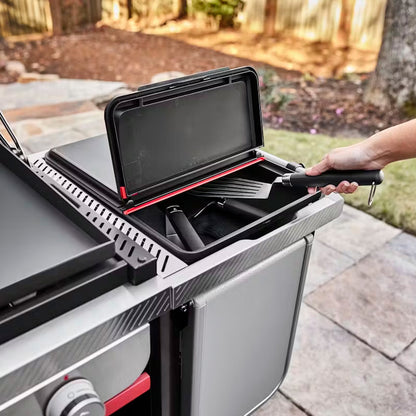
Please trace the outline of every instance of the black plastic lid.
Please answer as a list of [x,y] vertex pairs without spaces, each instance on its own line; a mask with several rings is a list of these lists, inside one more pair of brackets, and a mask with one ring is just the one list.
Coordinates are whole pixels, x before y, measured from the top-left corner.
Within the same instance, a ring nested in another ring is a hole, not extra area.
[[213,175],[221,168],[246,161],[254,154],[253,150],[263,145],[263,139],[258,87],[258,78],[255,70],[249,67],[245,67],[231,70],[227,68],[193,75],[143,87],[134,93],[113,99],[105,109],[105,119],[118,191],[122,200],[144,201],[190,183],[197,178]]

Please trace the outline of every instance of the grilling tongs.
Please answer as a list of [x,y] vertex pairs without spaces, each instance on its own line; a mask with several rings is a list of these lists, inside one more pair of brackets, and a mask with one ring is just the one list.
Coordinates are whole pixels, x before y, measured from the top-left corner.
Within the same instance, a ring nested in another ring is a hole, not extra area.
[[272,187],[276,184],[292,187],[323,187],[330,184],[337,185],[343,181],[354,182],[360,185],[372,185],[368,202],[371,206],[375,191],[375,187],[383,181],[384,175],[381,170],[371,170],[367,171],[361,170],[329,171],[317,176],[307,176],[304,171],[297,170],[296,172],[284,174],[276,178],[273,183],[266,183],[248,179],[231,177],[232,178],[224,177],[203,185],[193,190],[192,193],[198,196],[208,197],[261,199],[265,199],[269,198]]
[[4,136],[0,133],[0,143],[4,146],[10,150],[26,163],[30,165],[27,157],[24,151],[12,129],[10,125],[1,111],[0,112],[0,121],[6,130],[9,135],[15,146],[15,147],[11,146]]

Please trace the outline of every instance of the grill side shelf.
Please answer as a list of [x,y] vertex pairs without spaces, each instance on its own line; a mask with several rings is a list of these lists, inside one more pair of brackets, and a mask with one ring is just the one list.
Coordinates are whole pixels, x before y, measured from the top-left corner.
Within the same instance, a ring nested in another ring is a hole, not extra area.
[[117,254],[130,265],[129,278],[132,284],[138,284],[156,275],[165,277],[185,267],[185,263],[176,257],[133,226],[116,215],[60,173],[46,163],[44,159],[38,158],[32,165],[35,173],[74,204],[83,215],[112,239],[115,243]]

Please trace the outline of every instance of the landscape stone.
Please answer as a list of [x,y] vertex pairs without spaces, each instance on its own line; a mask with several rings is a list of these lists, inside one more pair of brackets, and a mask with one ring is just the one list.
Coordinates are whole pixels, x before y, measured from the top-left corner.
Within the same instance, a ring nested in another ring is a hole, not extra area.
[[22,74],[26,72],[25,66],[21,62],[17,61],[8,61],[5,65],[5,69],[8,73],[15,74]]
[[396,358],[416,337],[416,263],[410,262],[386,245],[374,252],[310,295],[305,299],[308,304],[392,359]]
[[317,239],[324,244],[335,249],[356,260],[359,260],[388,241],[399,234],[401,231],[365,213],[347,205],[344,205],[344,209],[342,215],[336,220],[321,229],[317,231]]
[[25,72],[19,76],[18,81],[20,83],[26,83],[38,81],[50,81],[59,79],[59,76],[56,74],[41,74],[34,72]]
[[318,241],[315,241],[312,247],[312,251],[304,291],[304,296],[310,293],[354,264],[354,260],[331,247],[325,245]]
[[7,61],[7,58],[4,52],[2,51],[0,51],[0,69],[4,69],[6,65]]
[[409,347],[400,354],[396,360],[396,361],[411,372],[416,375],[416,341],[414,341]]
[[295,403],[299,403],[308,415],[319,416],[414,416],[416,412],[416,377],[363,343],[343,329],[306,305],[302,305],[294,349],[288,376],[281,386],[282,393]]
[[253,413],[253,416],[306,416],[306,414],[299,409],[287,399],[279,392],[276,392],[260,409]]
[[185,74],[181,72],[177,71],[167,71],[169,72],[164,72],[156,74],[151,78],[151,83],[155,83],[169,80],[185,76]]

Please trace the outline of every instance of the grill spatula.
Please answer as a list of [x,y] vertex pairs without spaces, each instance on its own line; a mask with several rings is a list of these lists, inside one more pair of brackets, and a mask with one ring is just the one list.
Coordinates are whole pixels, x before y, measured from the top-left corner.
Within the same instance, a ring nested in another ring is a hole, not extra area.
[[288,173],[277,177],[273,183],[266,183],[248,179],[240,178],[230,178],[224,177],[208,183],[192,190],[192,194],[196,196],[207,197],[262,199],[269,198],[272,187],[276,184],[293,187],[323,187],[330,184],[337,185],[345,180],[349,182],[355,182],[361,185],[379,185],[383,180],[384,176],[382,171],[378,170],[372,170],[366,171],[362,170],[340,171],[329,171],[317,176],[309,176],[302,172]]

